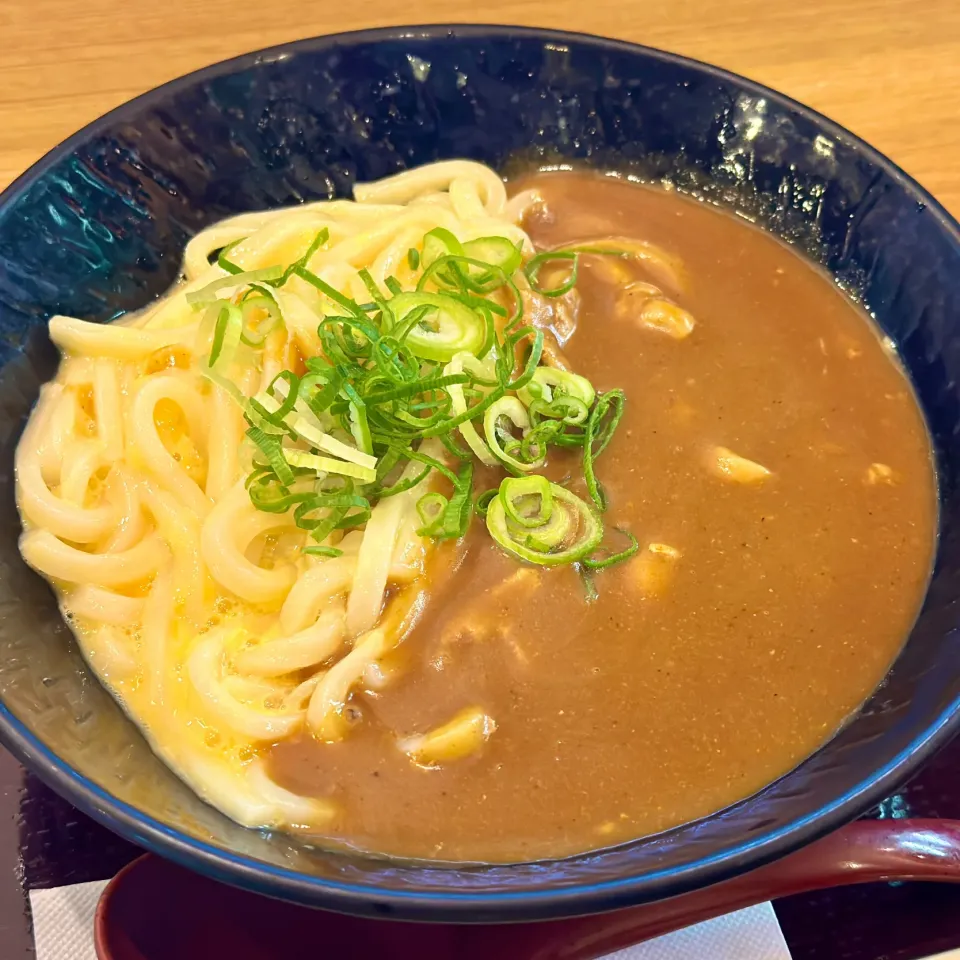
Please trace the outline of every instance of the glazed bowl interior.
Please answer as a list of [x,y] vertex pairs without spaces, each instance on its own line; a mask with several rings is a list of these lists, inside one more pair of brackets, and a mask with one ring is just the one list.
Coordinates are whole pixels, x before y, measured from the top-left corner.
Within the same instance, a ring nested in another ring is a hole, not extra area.
[[[83,130],[24,175],[0,199],[0,696],[0,736],[13,752],[75,804],[127,837],[214,876],[276,896],[353,912],[448,920],[522,919],[585,912],[658,898],[715,881],[786,852],[849,819],[886,794],[956,729],[960,703],[960,640],[957,633],[960,501],[956,480],[960,457],[960,240],[956,224],[922,189],[869,147],[823,118],[775,93],[713,68],[635,46],[556,32],[493,27],[394,29],[310,40],[220,64],[146,94]],[[235,212],[348,194],[353,183],[451,156],[474,158],[507,173],[537,165],[584,164],[674,188],[739,212],[800,249],[866,305],[899,349],[926,415],[936,451],[941,501],[939,556],[926,603],[909,641],[881,688],[838,736],[792,773],[736,807],[655,837],[560,861],[493,866],[416,863],[313,848],[294,838],[242,829],[203,803],[155,758],[136,729],[86,668],[46,583],[24,565],[18,552],[12,457],[26,415],[57,362],[44,323],[55,312],[107,321],[160,295],[177,278],[182,249],[193,232]]]

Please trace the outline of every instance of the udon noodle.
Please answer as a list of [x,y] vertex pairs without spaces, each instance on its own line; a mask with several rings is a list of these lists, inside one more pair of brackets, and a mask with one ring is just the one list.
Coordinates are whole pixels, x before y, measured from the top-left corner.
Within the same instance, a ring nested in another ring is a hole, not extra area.
[[[438,226],[462,241],[501,236],[529,256],[534,248],[518,223],[530,194],[508,202],[504,184],[494,172],[473,162],[441,162],[355,189],[355,198],[235,216],[197,234],[185,248],[184,282],[154,305],[128,320],[104,326],[61,315],[50,319],[50,335],[64,355],[57,380],[45,386],[15,456],[19,501],[25,527],[20,549],[29,564],[55,584],[65,614],[89,663],[148,737],[155,751],[203,797],[245,825],[321,826],[332,813],[327,801],[293,795],[268,779],[260,749],[305,727],[325,741],[345,736],[344,706],[352,688],[365,677],[376,683],[378,662],[403,638],[424,600],[419,584],[428,547],[415,509],[430,480],[377,503],[362,529],[332,532],[326,543],[337,545],[337,557],[304,553],[305,532],[293,523],[292,512],[262,512],[253,506],[244,482],[252,467],[241,409],[226,384],[203,375],[199,363],[211,354],[211,327],[190,297],[219,280],[218,299],[237,292],[216,253],[228,247],[230,269],[249,272],[301,260],[333,289],[358,301],[370,299],[360,269],[364,267],[377,285],[410,280],[409,251]],[[283,322],[235,355],[231,375],[246,398],[263,393],[278,375],[320,352],[316,319],[336,303],[295,275],[272,293]],[[488,736],[494,721],[469,710],[436,736],[439,751],[450,751],[451,738]],[[334,457],[349,445],[330,437]],[[400,747],[422,752],[423,742]],[[310,249],[321,230],[326,240]]]

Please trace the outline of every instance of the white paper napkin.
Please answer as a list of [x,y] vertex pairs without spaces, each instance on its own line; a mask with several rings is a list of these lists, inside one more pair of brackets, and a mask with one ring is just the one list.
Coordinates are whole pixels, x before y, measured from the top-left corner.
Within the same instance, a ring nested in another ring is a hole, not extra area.
[[29,895],[37,960],[96,960],[93,936],[94,913],[100,896],[108,881],[94,881],[41,890],[31,890]]
[[[691,926],[610,955],[605,960],[728,960],[792,960],[771,903],[767,902]],[[38,955],[38,960],[46,959]]]
[[[765,903],[687,928],[610,955],[604,960],[779,960],[791,960],[771,904]],[[93,918],[98,899],[107,881],[96,881],[30,892],[37,960],[95,960],[93,940]]]

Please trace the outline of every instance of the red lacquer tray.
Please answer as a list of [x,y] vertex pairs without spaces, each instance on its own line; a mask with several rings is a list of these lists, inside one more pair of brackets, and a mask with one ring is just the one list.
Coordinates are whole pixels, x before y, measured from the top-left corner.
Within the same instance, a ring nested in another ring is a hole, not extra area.
[[237,960],[292,960],[315,955],[319,943],[330,956],[379,957],[394,956],[436,960],[589,960],[678,928],[775,897],[836,886],[877,881],[927,880],[960,883],[960,821],[927,819],[905,820],[858,821],[783,859],[726,882],[668,900],[607,914],[543,923],[481,926],[427,924],[363,919],[299,907],[228,887],[149,854],[133,862],[112,881],[100,902],[96,919],[96,944],[99,960],[206,960],[217,955]]
[[[764,899],[782,894],[773,904],[794,960],[913,960],[960,946],[960,885],[941,883],[873,883],[782,896],[788,887],[754,892]],[[20,767],[6,752],[0,750],[0,914],[4,960],[30,960],[34,957],[28,905],[24,890],[108,878],[143,853],[82,815]],[[870,814],[884,830],[893,822],[901,853],[905,836],[916,842],[915,824],[902,828],[902,817],[960,817],[960,743],[958,739],[937,754],[912,782]],[[635,935],[640,928],[648,935],[663,930],[662,919],[643,919],[639,911],[623,914],[624,932]],[[748,901],[714,889],[713,907],[723,910]],[[387,937],[391,956],[400,956],[389,937],[394,925],[384,924],[366,934]],[[867,876],[856,872],[850,846],[845,847],[848,879]],[[272,906],[258,898],[250,917],[268,916]],[[351,926],[362,922],[342,918],[339,935],[353,936]],[[950,868],[939,855],[925,862],[933,871]],[[678,901],[670,905],[670,911],[688,911],[690,906]],[[762,871],[736,882],[754,885]],[[839,853],[835,836],[823,850]],[[680,921],[679,912],[672,912],[665,919]],[[933,835],[922,832],[919,839],[928,843]],[[802,860],[791,871],[812,866]],[[797,856],[809,858],[810,848]],[[512,937],[522,928],[511,928]]]

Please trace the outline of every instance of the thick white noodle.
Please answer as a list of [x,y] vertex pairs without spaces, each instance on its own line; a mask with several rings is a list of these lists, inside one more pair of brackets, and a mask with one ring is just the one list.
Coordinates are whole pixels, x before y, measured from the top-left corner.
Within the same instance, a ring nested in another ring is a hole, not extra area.
[[142,507],[142,502],[138,484],[125,465],[117,464],[112,469],[105,482],[105,498],[117,502],[118,518],[117,524],[103,543],[102,552],[115,552],[127,550],[142,539],[146,531],[146,520]]
[[488,167],[471,161],[454,160],[440,162],[401,173],[374,183],[358,184],[354,190],[355,198],[362,203],[406,203],[425,194],[448,190],[454,181],[462,179],[475,182],[485,211],[491,217],[501,217],[506,203],[506,188],[501,178]]
[[166,707],[166,695],[171,663],[170,648],[174,598],[172,577],[170,573],[169,565],[165,565],[156,575],[145,603],[141,628],[142,657],[145,685],[150,701],[154,707],[162,709]]
[[126,596],[91,584],[82,584],[64,598],[64,606],[71,615],[106,624],[127,626],[139,622],[144,611],[144,599]]
[[295,634],[266,641],[242,651],[235,657],[235,664],[238,670],[258,676],[269,677],[280,676],[318,664],[332,656],[339,648],[345,636],[345,614],[343,606],[340,602],[323,613],[314,624]]
[[315,621],[323,608],[335,597],[345,594],[353,582],[357,557],[349,555],[327,559],[311,558],[313,562],[297,579],[288,593],[281,609],[279,619],[281,630],[287,633],[299,632]]
[[218,385],[211,385],[211,395],[209,407],[209,428],[207,440],[208,459],[205,492],[207,497],[215,503],[232,487],[239,472],[239,451],[243,436],[244,426],[241,411],[225,389]]
[[124,451],[120,386],[117,365],[108,358],[98,357],[94,362],[93,387],[95,413],[99,438],[102,445],[104,462],[111,463],[119,459]]
[[29,564],[48,577],[76,584],[88,583],[105,587],[118,587],[136,583],[154,575],[168,555],[168,549],[159,536],[150,534],[128,550],[104,554],[92,554],[67,544],[45,529],[34,529],[22,534],[19,549]]
[[204,420],[205,404],[198,388],[185,377],[175,374],[159,374],[143,380],[133,397],[130,418],[130,425],[134,441],[146,466],[166,488],[176,495],[186,508],[199,518],[205,517],[211,507],[211,501],[186,470],[166,448],[159,434],[155,420],[156,407],[164,399],[178,406],[186,418],[191,439],[201,450],[205,449],[206,439]]
[[257,536],[285,525],[292,525],[292,520],[280,515],[258,512],[251,503],[242,478],[217,503],[203,524],[201,536],[201,547],[203,558],[214,579],[232,593],[253,603],[267,603],[284,598],[297,579],[293,565],[283,565],[278,568],[266,569],[248,560],[245,554],[249,545]]
[[54,382],[44,386],[28,427],[37,447],[36,453],[39,460],[43,482],[51,487],[59,483],[65,444],[74,436],[77,416],[76,394],[65,389],[64,383]]
[[[214,259],[229,244],[228,259],[242,271],[288,266],[313,250],[306,266],[339,293],[365,303],[370,295],[358,271],[364,267],[382,289],[392,277],[408,289],[416,280],[407,255],[432,228],[443,227],[463,242],[485,236],[501,236],[534,252],[519,220],[540,198],[530,192],[510,201],[497,173],[472,161],[445,161],[354,188],[354,200],[319,201],[285,209],[240,214],[196,234],[184,251],[184,282],[139,314],[108,325],[55,315],[48,331],[64,356],[57,379],[44,387],[16,452],[17,499],[25,527],[19,546],[27,563],[52,580],[86,657],[144,731],[153,747],[199,794],[245,825],[323,828],[335,813],[335,804],[294,795],[271,779],[264,751],[304,727],[321,740],[338,740],[349,733],[344,707],[358,684],[390,682],[380,662],[410,626],[391,614],[390,588],[413,583],[424,574],[426,551],[415,506],[426,484],[377,503],[365,527],[331,537],[343,556],[324,558],[302,554],[305,532],[296,527],[293,511],[276,514],[255,509],[245,485],[254,457],[238,396],[252,397],[286,369],[302,372],[304,361],[321,354],[318,320],[343,308],[300,275],[260,292],[273,297],[282,320],[259,346],[241,346],[227,363],[237,396],[204,375],[199,361],[213,349],[214,322],[187,298],[215,281],[228,281],[208,294],[227,303],[246,287]],[[304,407],[297,412],[328,438],[326,454],[359,464],[359,454]],[[435,440],[420,449],[439,458],[444,449]],[[465,425],[464,436],[483,449],[483,441]]]
[[191,682],[214,715],[233,729],[256,741],[271,741],[285,738],[295,731],[303,721],[303,711],[282,710],[272,711],[262,710],[246,704],[233,697],[223,685],[224,643],[229,634],[229,628],[219,628],[199,637],[188,660],[188,669]]
[[142,483],[142,493],[144,505],[153,516],[158,531],[170,548],[173,556],[170,575],[174,591],[186,614],[200,624],[206,619],[203,607],[203,599],[208,578],[200,547],[200,522],[198,518],[180,507],[175,497],[167,491],[157,488],[147,480]]
[[182,342],[191,331],[154,329],[146,330],[115,324],[98,324],[64,316],[54,316],[49,323],[49,330],[52,341],[62,350],[71,354],[127,360],[143,359],[161,348]]
[[47,414],[48,408],[46,402],[38,418],[30,420],[15,453],[15,469],[18,486],[18,500],[21,511],[33,524],[55,535],[76,543],[91,543],[101,539],[114,527],[118,519],[117,511],[112,504],[103,504],[89,507],[61,497],[52,492],[44,479],[41,461],[43,449],[42,432],[51,419]]
[[346,733],[343,711],[351,689],[363,675],[367,667],[381,657],[392,645],[383,629],[376,629],[356,639],[352,650],[325,673],[315,689],[307,709],[307,723],[314,735],[327,742],[334,742],[342,739]]

